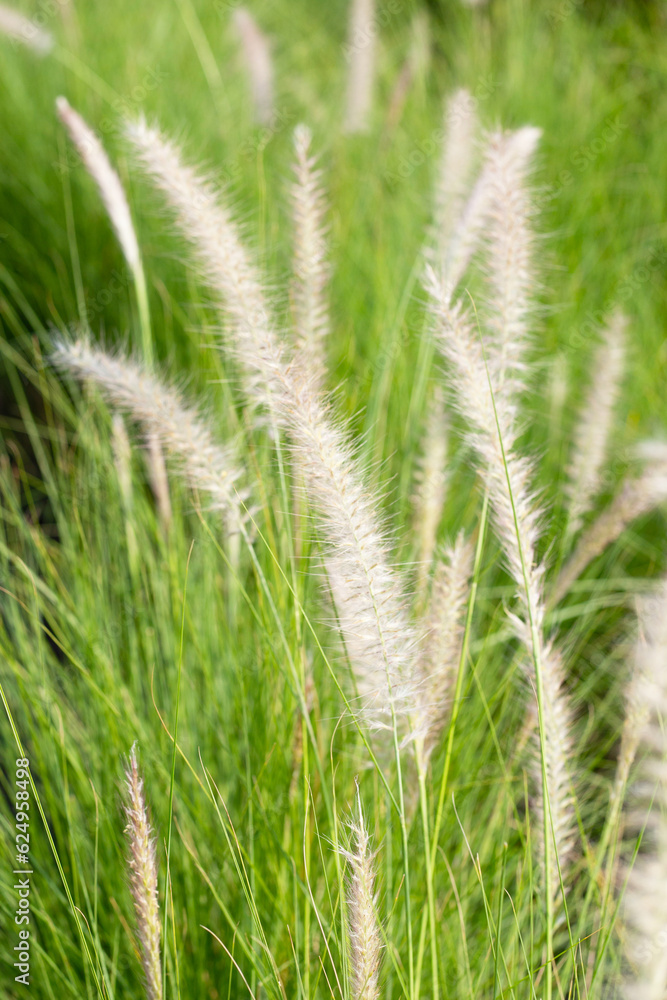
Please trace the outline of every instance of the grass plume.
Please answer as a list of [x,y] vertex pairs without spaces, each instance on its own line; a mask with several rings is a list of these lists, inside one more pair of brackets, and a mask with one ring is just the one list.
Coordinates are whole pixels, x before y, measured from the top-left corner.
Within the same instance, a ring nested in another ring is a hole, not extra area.
[[54,346],[53,362],[77,378],[92,382],[113,405],[124,410],[142,425],[149,438],[155,437],[176,461],[190,486],[208,497],[210,508],[224,513],[231,529],[238,529],[245,521],[244,501],[245,493],[239,484],[241,476],[237,464],[237,456],[232,448],[219,445],[197,410],[185,404],[178,393],[141,365],[130,360],[109,354],[83,340],[70,342],[61,341]]
[[296,343],[304,365],[324,384],[327,372],[326,357],[326,341],[330,326],[327,286],[329,274],[327,228],[325,220],[326,204],[321,184],[321,174],[311,150],[312,135],[306,126],[298,125],[294,134],[296,161],[294,165],[295,180],[291,189],[294,239],[294,250],[292,294]]
[[131,749],[125,772],[126,789],[125,813],[127,822],[126,833],[129,847],[128,864],[130,872],[130,886],[134,902],[137,932],[145,978],[146,1000],[162,1000],[162,976],[160,954],[160,928],[156,845],[150,823],[146,804],[143,779],[139,770],[135,745]]

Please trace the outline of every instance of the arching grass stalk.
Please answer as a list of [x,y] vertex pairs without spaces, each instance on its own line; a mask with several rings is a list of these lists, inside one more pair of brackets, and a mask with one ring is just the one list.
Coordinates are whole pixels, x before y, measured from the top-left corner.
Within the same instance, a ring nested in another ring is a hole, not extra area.
[[[428,813],[428,805],[426,783],[426,768],[423,763],[420,752],[418,747],[417,752],[417,760],[419,791],[426,863],[427,901],[428,915],[431,945],[431,965],[433,1000],[438,1000],[439,994],[439,985],[437,939],[437,928],[435,906],[434,877],[434,860],[431,854]],[[420,963],[419,970],[421,973],[421,960],[423,953],[422,939],[420,935]]]
[[166,999],[166,986],[167,938],[170,892],[170,865],[174,794],[179,713],[180,705],[183,654],[187,585],[190,563],[194,544],[193,539],[187,558],[185,575],[181,623],[175,711],[169,795],[166,859],[166,883],[163,937],[164,942],[162,975],[163,993]]
[[143,262],[141,257],[132,272],[138,311],[141,334],[142,355],[146,364],[150,364],[153,359],[153,346],[148,291]]
[[[551,884],[551,846],[554,842],[552,826],[545,747],[546,741],[544,718],[544,695],[540,653],[541,647],[541,640],[533,613],[532,601],[526,600],[526,611],[530,632],[531,649],[533,661],[538,709],[538,718],[541,766],[543,807],[544,871],[546,914],[546,1000],[552,1000],[554,903]],[[482,340],[482,349],[498,438],[507,483],[508,495],[512,510],[517,541],[517,549],[523,574],[526,595],[530,593],[528,574],[522,544],[522,539],[511,481],[508,468],[502,431],[498,417],[495,395]]]

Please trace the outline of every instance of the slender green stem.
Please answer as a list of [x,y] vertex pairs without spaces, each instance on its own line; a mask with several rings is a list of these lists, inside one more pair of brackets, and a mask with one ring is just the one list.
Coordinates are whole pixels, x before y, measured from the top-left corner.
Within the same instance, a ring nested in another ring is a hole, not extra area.
[[428,916],[430,928],[431,948],[432,982],[433,1000],[438,1000],[439,992],[437,934],[437,927],[435,905],[434,880],[434,866],[430,848],[427,793],[426,788],[426,770],[422,756],[418,748],[418,778],[425,851],[426,867]]
[[149,303],[145,274],[143,264],[140,260],[133,272],[133,276],[138,309],[141,338],[142,355],[145,363],[149,366],[153,360],[153,347]]

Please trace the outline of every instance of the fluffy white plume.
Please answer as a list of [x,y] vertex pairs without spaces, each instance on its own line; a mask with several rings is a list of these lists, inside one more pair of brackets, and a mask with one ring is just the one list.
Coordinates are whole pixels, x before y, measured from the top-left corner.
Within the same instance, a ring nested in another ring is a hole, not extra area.
[[296,342],[304,363],[323,385],[326,378],[326,340],[329,330],[329,311],[326,291],[329,276],[327,230],[325,222],[326,204],[321,185],[321,173],[316,167],[316,160],[310,150],[312,135],[305,125],[298,125],[294,134],[296,161],[294,168],[296,179],[292,187],[294,238],[294,255],[292,293]]
[[438,386],[429,404],[420,460],[417,470],[413,502],[415,530],[418,538],[418,588],[422,595],[427,586],[436,545],[437,533],[444,507],[447,487],[447,472],[448,424],[442,390]]
[[475,142],[479,124],[472,95],[466,89],[462,88],[454,92],[447,103],[444,118],[445,136],[438,173],[435,195],[434,239],[440,261],[445,262],[450,240],[464,207],[469,188],[475,155]]
[[664,945],[664,936],[667,918],[667,734],[664,723],[667,713],[667,583],[663,583],[658,595],[645,603],[641,609],[640,618],[643,633],[637,651],[641,687],[636,693],[640,706],[639,741],[646,753],[639,778],[634,788],[635,807],[649,813],[639,854],[630,872],[625,893],[623,914],[626,931],[626,948],[632,974],[625,982],[624,994],[630,1000],[663,1000],[667,992],[667,952]]
[[349,962],[350,970],[350,995],[353,1000],[379,1000],[379,974],[382,950],[382,942],[377,915],[377,900],[375,888],[375,859],[370,847],[370,837],[365,824],[359,792],[357,788],[357,801],[358,815],[351,820],[350,825],[352,843],[349,850],[342,852],[349,863],[349,877],[347,894]]
[[[464,275],[473,253],[477,250],[483,229],[489,228],[494,216],[498,216],[497,201],[503,186],[505,172],[519,180],[524,178],[540,132],[529,126],[512,132],[492,134],[488,140],[482,168],[449,239],[442,266],[448,294],[452,295]],[[502,267],[502,261],[497,261],[496,268]]]
[[137,363],[113,356],[80,340],[72,343],[61,342],[54,347],[53,359],[56,364],[79,378],[92,381],[114,405],[126,411],[146,429],[149,439],[154,436],[177,462],[190,486],[208,496],[211,508],[223,512],[233,530],[240,527],[245,519],[244,503],[245,493],[239,487],[240,473],[237,466],[238,457],[231,449],[222,447],[216,443],[207,425],[196,410],[186,405],[179,394]]
[[306,369],[290,360],[267,308],[258,272],[245,249],[228,209],[217,200],[213,187],[181,163],[177,149],[157,132],[141,123],[130,130],[130,136],[147,171],[165,193],[205,275],[232,322],[235,352],[246,372],[246,395],[251,402],[267,401],[276,420],[287,430],[310,502],[320,514],[328,577],[334,598],[340,628],[354,672],[363,711],[370,724],[390,725],[389,715],[409,716],[414,696],[414,634],[407,617],[402,582],[390,564],[382,526],[378,518],[379,500],[367,489],[346,432],[335,420],[316,388],[316,381]]
[[422,750],[422,765],[426,761],[436,746],[451,707],[451,699],[459,665],[463,635],[463,625],[469,594],[474,552],[471,542],[461,533],[453,545],[444,549],[435,569],[428,611],[426,617],[426,636],[420,652],[419,666],[421,677],[418,712],[414,722]]
[[533,234],[530,225],[532,206],[526,183],[540,136],[540,129],[524,127],[509,135],[497,131],[489,138],[484,167],[489,189],[487,248],[490,306],[488,319],[489,335],[486,344],[489,363],[494,369],[498,388],[502,387],[505,379],[516,380],[516,389],[523,387],[525,352],[530,343],[528,335],[528,321],[531,312],[534,277],[532,263]]
[[129,851],[130,884],[134,902],[138,936],[144,973],[147,1000],[162,1000],[162,974],[160,956],[160,926],[157,867],[155,841],[150,824],[144,793],[143,781],[139,771],[136,755],[136,746],[132,746],[125,773],[126,783],[125,811],[127,822],[126,833],[128,837]]
[[14,41],[18,42],[33,50],[37,54],[41,56],[48,54],[53,49],[54,41],[51,34],[18,11],[0,3],[0,33],[5,35]]
[[274,74],[270,42],[248,10],[240,7],[234,13],[234,20],[242,46],[245,63],[250,83],[255,114],[258,123],[262,125],[270,125],[274,108]]
[[367,129],[372,106],[375,75],[376,23],[375,0],[351,0],[348,43],[345,51],[348,65],[348,77],[345,128],[349,133],[363,132]]
[[583,518],[590,510],[600,487],[600,476],[606,458],[616,405],[624,372],[626,317],[617,312],[610,320],[603,332],[602,341],[594,354],[592,381],[577,421],[571,462],[568,471],[569,531],[575,533],[579,530]]
[[56,104],[58,116],[65,126],[87,170],[95,182],[128,264],[132,270],[136,271],[140,264],[139,248],[126,195],[118,174],[113,168],[101,143],[93,131],[79,114],[72,108],[64,97],[57,97]]
[[227,207],[219,201],[213,184],[199,177],[196,171],[182,163],[179,149],[160,134],[159,130],[148,126],[141,120],[127,125],[127,135],[148,175],[165,194],[182,230],[194,248],[205,279],[218,294],[223,296],[226,313],[231,323],[236,355],[246,380],[245,393],[249,402],[270,404],[266,388],[282,367],[283,349],[273,329],[269,308],[265,298],[259,273],[242,244],[237,228]]

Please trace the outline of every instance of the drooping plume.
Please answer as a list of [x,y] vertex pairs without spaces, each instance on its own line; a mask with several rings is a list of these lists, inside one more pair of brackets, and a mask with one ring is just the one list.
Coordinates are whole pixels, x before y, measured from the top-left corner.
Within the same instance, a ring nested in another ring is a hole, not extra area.
[[327,228],[325,221],[326,204],[321,185],[321,173],[316,166],[316,160],[310,149],[312,136],[309,129],[299,124],[294,133],[296,160],[294,168],[296,178],[292,188],[292,201],[294,236],[294,254],[292,292],[296,341],[304,365],[317,376],[318,383],[324,384],[326,377],[326,340],[329,330],[329,310],[327,298],[327,286],[329,274]]
[[376,25],[375,0],[351,0],[349,26],[349,37],[345,52],[348,69],[348,75],[345,126],[346,131],[350,133],[362,132],[367,129],[372,108],[375,76],[376,46]]
[[253,17],[247,9],[239,8],[234,13],[234,19],[242,47],[245,64],[250,84],[256,119],[259,124],[265,126],[271,123],[274,107],[274,74],[270,43],[267,37],[261,30]]
[[54,40],[51,34],[18,11],[0,3],[0,34],[4,34],[13,41],[20,43],[34,51],[37,55],[44,56],[52,50],[54,44]]
[[125,773],[126,785],[125,811],[127,822],[126,832],[129,846],[128,862],[130,871],[130,883],[135,909],[137,932],[145,978],[145,984],[147,1000],[162,1000],[162,975],[160,957],[160,928],[157,867],[155,841],[149,820],[145,799],[143,781],[138,767],[135,744],[131,750]]
[[352,1000],[379,1000],[379,977],[382,949],[382,941],[378,922],[375,883],[376,878],[374,855],[370,848],[370,837],[365,824],[359,792],[357,788],[357,816],[350,821],[351,841],[349,850],[343,852],[349,864],[349,877],[347,893],[349,960],[350,976],[350,993]]
[[54,363],[79,378],[92,381],[112,404],[126,411],[143,426],[149,437],[155,436],[165,449],[177,462],[190,486],[208,496],[210,508],[220,511],[226,516],[230,529],[238,529],[245,521],[244,501],[246,492],[239,486],[240,474],[237,464],[238,456],[229,448],[225,448],[216,443],[210,430],[198,412],[184,403],[177,392],[137,363],[111,355],[80,340],[72,343],[61,342],[56,344],[53,354]]
[[392,717],[409,715],[414,695],[414,632],[408,621],[402,581],[390,564],[384,529],[378,517],[379,501],[367,488],[346,430],[332,417],[330,405],[317,393],[317,377],[290,357],[267,306],[259,274],[243,243],[228,208],[216,198],[214,188],[181,162],[177,148],[158,133],[141,122],[128,132],[145,168],[166,195],[185,237],[190,241],[203,273],[232,326],[232,347],[243,369],[246,398],[253,405],[266,403],[279,424],[287,431],[310,503],[318,512],[322,527],[327,573],[336,606],[338,622],[354,672],[362,709],[369,724],[393,725]]
[[624,899],[623,915],[626,931],[626,947],[630,968],[624,987],[624,995],[630,1000],[663,1000],[667,992],[667,953],[663,941],[667,918],[667,735],[664,723],[667,713],[667,583],[663,582],[658,595],[643,604],[640,614],[642,633],[637,653],[641,660],[640,666],[642,687],[640,695],[642,723],[639,740],[646,753],[639,777],[633,789],[634,807],[643,813],[640,829],[647,813],[641,847],[629,874]]
[[112,166],[106,152],[97,136],[80,115],[72,108],[64,97],[57,97],[56,104],[58,116],[65,126],[88,172],[96,184],[109,218],[115,231],[128,265],[133,271],[138,268],[140,261],[139,247],[126,195],[118,174]]

